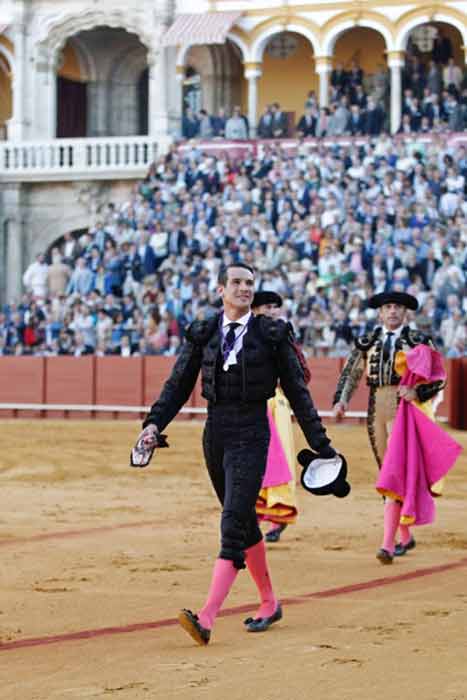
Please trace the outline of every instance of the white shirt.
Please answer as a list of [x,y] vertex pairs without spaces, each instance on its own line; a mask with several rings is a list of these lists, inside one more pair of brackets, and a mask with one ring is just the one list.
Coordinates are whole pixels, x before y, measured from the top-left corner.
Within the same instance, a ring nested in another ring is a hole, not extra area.
[[236,341],[230,353],[228,360],[228,366],[237,363],[237,357],[243,346],[243,339],[247,332],[247,326],[252,315],[251,311],[235,321],[233,321],[227,317],[226,313],[223,314],[222,328],[223,342],[229,330],[229,323],[235,323],[239,324],[235,330]]
[[[400,336],[403,328],[403,324],[393,331],[389,329],[382,325],[382,331],[381,338],[383,346],[389,333],[392,333],[391,342],[390,361],[390,365],[392,368],[394,352],[395,343]],[[380,382],[381,386],[387,383],[387,377],[385,377],[386,373],[383,366],[383,353],[382,351],[381,356],[379,372],[380,376]]]
[[395,330],[391,330],[387,328],[384,326],[382,326],[382,337],[381,335],[383,345],[385,341],[388,334],[391,333],[393,334],[391,340],[392,347],[394,347],[394,345],[396,341],[400,336],[403,328],[403,324]]

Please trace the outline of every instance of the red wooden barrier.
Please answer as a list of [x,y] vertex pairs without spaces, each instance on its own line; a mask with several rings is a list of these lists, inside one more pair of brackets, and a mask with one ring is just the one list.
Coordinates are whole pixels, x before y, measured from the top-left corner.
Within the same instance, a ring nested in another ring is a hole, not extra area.
[[332,406],[333,398],[340,372],[341,361],[337,358],[311,358],[308,362],[311,374],[311,378],[309,387],[315,406],[318,410],[331,410]]
[[[1,357],[0,362],[0,403],[44,403],[45,395],[45,359],[37,357]],[[21,417],[39,417],[41,412],[35,411],[21,411]],[[0,411],[0,417],[10,417],[14,415],[12,411]]]
[[[140,406],[151,405],[159,395],[174,363],[175,358],[163,357],[127,358],[113,357],[98,358],[90,356],[79,358],[58,357],[48,358],[24,357],[0,357],[0,403],[83,404]],[[437,412],[439,417],[448,417],[450,424],[461,429],[467,429],[467,358],[447,360],[448,381],[444,399]],[[329,358],[314,358],[309,361],[311,375],[310,389],[316,407],[322,411],[331,410],[333,397],[342,365],[344,360]],[[366,410],[368,391],[363,377],[361,384],[350,404],[349,410]],[[194,407],[203,407],[207,404],[201,396],[201,387],[199,379],[187,405]],[[11,417],[17,414],[23,417],[37,417],[44,415],[46,411],[24,411],[0,410],[0,417]],[[138,419],[138,414],[95,412],[95,417],[117,417]],[[64,415],[54,411],[49,411],[50,418]],[[194,416],[190,414],[180,414],[181,420]],[[87,415],[69,412],[73,417]]]
[[[175,362],[176,358],[170,357],[146,357],[144,360],[144,384],[143,405],[151,406],[159,396],[163,386],[168,377]],[[179,414],[178,418],[184,420],[192,418],[190,414]],[[192,396],[187,404],[193,405]]]
[[[115,357],[96,357],[96,364],[95,395],[97,405],[143,406],[144,394],[144,359],[140,357],[129,358]],[[100,411],[96,416],[105,419],[114,417],[129,418],[134,418],[135,414],[127,413],[114,414]]]
[[[45,403],[55,404],[86,405],[95,404],[95,356],[72,357],[59,356],[47,358],[45,365],[46,380],[45,385]],[[46,416],[51,418],[69,417],[69,412],[48,411]],[[73,418],[90,418],[92,413],[86,412],[73,413]]]

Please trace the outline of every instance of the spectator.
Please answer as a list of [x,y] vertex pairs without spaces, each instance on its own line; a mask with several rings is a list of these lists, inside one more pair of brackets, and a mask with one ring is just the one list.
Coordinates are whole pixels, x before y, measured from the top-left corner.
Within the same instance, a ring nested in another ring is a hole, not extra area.
[[234,108],[232,117],[229,118],[226,123],[225,134],[226,139],[231,140],[246,140],[248,135],[247,134],[247,129],[245,121],[241,114],[240,107],[236,106]]
[[28,290],[30,290],[34,297],[38,299],[44,298],[47,296],[48,286],[48,266],[45,260],[45,256],[40,252],[37,256],[35,261],[29,265],[23,276],[23,283]]
[[93,275],[90,269],[85,265],[87,264],[83,256],[76,261],[76,267],[71,276],[66,292],[68,294],[75,294],[85,296],[90,292],[93,287]]
[[288,134],[288,121],[287,114],[281,110],[280,104],[276,102],[271,105],[272,123],[271,130],[272,128],[272,138],[285,138]]
[[189,106],[186,110],[182,120],[182,135],[184,139],[189,139],[196,138],[199,134],[199,122],[192,110]]
[[212,121],[210,117],[205,109],[201,109],[199,113],[199,134],[200,138],[205,139],[209,139],[214,135],[212,125]]
[[449,90],[453,87],[456,94],[459,92],[463,78],[462,72],[460,68],[456,65],[453,57],[450,57],[446,65],[443,70],[443,85],[445,89]]
[[257,132],[257,137],[263,139],[268,139],[272,138],[272,116],[271,105],[266,105],[264,112],[261,116],[258,123]]
[[226,119],[225,109],[221,107],[218,111],[217,115],[212,117],[212,131],[214,137],[225,137],[225,133]]

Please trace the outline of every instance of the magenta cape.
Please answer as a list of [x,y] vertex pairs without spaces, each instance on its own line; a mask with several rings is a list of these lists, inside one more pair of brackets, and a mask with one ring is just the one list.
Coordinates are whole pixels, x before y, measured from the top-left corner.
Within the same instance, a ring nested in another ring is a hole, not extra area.
[[[432,420],[414,403],[401,400],[397,410],[387,449],[376,486],[380,493],[402,501],[401,522],[418,525],[432,523],[435,517],[435,503],[430,488],[449,472],[463,448]],[[423,344],[408,352],[406,356],[407,366],[400,385],[413,387],[421,382],[428,382],[446,378],[440,354]]]
[[286,455],[270,410],[267,410],[271,437],[269,445],[266,470],[263,479],[262,488],[268,488],[286,484],[292,480],[292,477]]

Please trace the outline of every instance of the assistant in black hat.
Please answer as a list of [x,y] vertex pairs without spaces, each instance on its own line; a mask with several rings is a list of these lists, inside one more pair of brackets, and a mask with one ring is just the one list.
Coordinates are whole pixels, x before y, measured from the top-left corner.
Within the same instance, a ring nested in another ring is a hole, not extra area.
[[384,305],[393,303],[404,307],[415,312],[418,308],[418,300],[413,296],[404,292],[392,291],[380,293],[375,295],[368,300],[368,307],[375,309],[381,308]]
[[257,309],[262,306],[271,305],[277,308],[281,308],[283,304],[283,300],[281,296],[277,293],[273,291],[266,290],[262,291],[257,291],[254,295],[253,300],[251,306],[252,309]]

